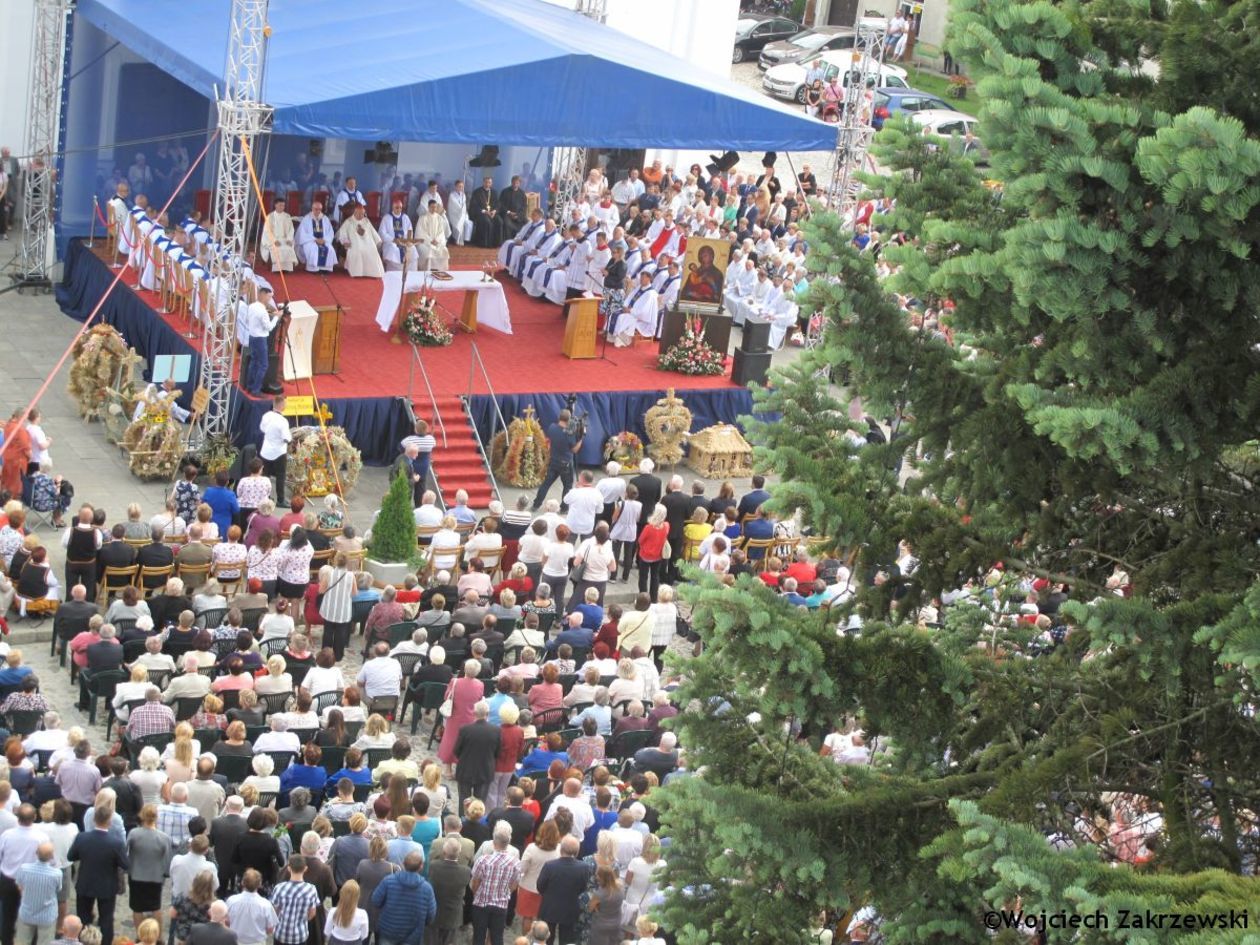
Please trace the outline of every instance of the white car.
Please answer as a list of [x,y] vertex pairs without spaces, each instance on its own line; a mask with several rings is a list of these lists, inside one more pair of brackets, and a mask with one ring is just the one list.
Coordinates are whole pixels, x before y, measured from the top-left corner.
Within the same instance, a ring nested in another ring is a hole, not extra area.
[[[958,111],[938,109],[927,109],[909,113],[912,120],[921,127],[924,134],[956,139],[956,145],[963,153],[975,155],[976,163],[983,165],[988,163],[989,153],[977,136],[978,118]],[[968,139],[969,132],[972,137]]]
[[[815,63],[821,61],[824,65],[824,84],[834,76],[841,75],[841,85],[847,85],[848,76],[854,65],[852,50],[829,51],[799,62],[786,63],[770,68],[763,77],[762,85],[763,91],[775,97],[793,100],[800,104],[804,104],[806,76]],[[885,87],[908,88],[906,69],[893,65],[886,64],[879,66],[878,71],[870,81],[871,87]]]

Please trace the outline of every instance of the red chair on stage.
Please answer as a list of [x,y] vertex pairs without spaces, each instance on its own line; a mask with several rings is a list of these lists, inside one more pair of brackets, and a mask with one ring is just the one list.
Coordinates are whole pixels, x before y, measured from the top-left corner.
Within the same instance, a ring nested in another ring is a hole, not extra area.
[[399,190],[391,193],[391,205],[390,209],[392,210],[392,203],[395,201],[401,201],[405,212],[406,212],[409,195],[408,191],[404,190]]
[[382,191],[371,191],[366,194],[366,214],[370,221],[375,225],[379,224],[381,216],[381,205]]
[[203,224],[210,220],[211,196],[211,191],[208,189],[198,189],[195,194],[194,204],[196,211],[200,213]]
[[262,196],[262,208],[261,213],[264,217],[273,210],[275,201],[275,192],[271,189],[264,189]]
[[312,204],[317,201],[321,203],[325,214],[331,216],[333,208],[330,204],[329,195],[329,190],[317,190],[313,195],[312,200]]
[[286,195],[286,212],[295,217],[302,215],[302,196],[300,192],[292,191]]

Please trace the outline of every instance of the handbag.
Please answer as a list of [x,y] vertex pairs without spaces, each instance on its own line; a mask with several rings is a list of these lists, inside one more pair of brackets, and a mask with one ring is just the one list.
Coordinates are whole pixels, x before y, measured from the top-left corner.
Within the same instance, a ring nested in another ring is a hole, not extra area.
[[[569,575],[569,581],[575,585],[584,580],[586,568],[586,556],[583,556],[572,568]],[[587,553],[589,554],[589,544]]]
[[443,718],[449,718],[453,713],[453,699],[454,679],[448,687],[445,698],[438,711]]
[[662,559],[667,560],[672,557],[672,547],[670,542],[667,538],[662,546]]

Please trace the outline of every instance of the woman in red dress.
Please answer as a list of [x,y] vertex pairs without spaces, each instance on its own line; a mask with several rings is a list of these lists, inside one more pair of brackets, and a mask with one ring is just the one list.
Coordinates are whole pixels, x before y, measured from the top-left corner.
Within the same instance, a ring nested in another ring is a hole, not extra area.
[[22,497],[22,479],[32,455],[30,436],[26,428],[24,413],[21,409],[14,411],[4,430],[4,445],[0,456],[3,460],[3,469],[0,473],[0,485],[15,498]]

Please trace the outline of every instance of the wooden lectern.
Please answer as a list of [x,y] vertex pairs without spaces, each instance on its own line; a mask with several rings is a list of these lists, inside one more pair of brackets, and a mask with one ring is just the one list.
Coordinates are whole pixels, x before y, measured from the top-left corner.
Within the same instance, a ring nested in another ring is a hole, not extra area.
[[339,305],[314,307],[318,315],[312,345],[311,360],[313,374],[337,374],[339,366],[339,352],[342,320],[344,311]]
[[596,350],[600,298],[574,298],[565,302],[566,322],[562,353],[570,359],[591,359],[597,357]]

